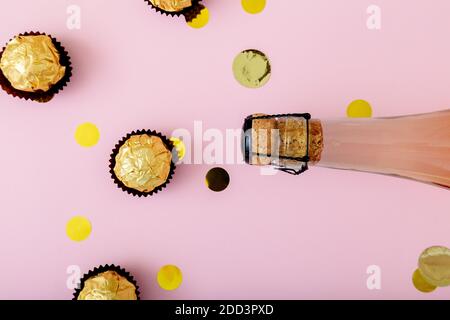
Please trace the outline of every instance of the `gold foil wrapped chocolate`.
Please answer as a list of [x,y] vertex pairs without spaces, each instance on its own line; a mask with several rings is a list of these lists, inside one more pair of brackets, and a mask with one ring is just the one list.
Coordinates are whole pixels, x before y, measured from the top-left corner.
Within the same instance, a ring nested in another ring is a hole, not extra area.
[[8,43],[2,55],[0,62],[0,69],[5,77],[15,89],[26,92],[47,91],[65,76],[66,68],[60,64],[60,56],[52,41],[51,37],[44,35],[25,35],[16,37]]
[[169,16],[178,16],[183,15],[188,23],[193,22],[198,16],[199,18],[206,9],[200,2],[202,0],[143,0],[146,2],[156,11]]
[[169,12],[179,12],[183,10],[192,6],[192,0],[149,0],[153,5],[154,6],[162,10]]
[[113,169],[115,175],[126,187],[146,193],[151,191],[167,182],[170,173],[172,162],[172,153],[160,137],[154,135],[144,134],[137,134],[132,136],[121,145],[118,152],[115,156],[115,165]]
[[450,249],[442,246],[434,246],[424,250],[419,258],[419,269],[421,274],[427,283],[437,287],[444,287],[450,285]]
[[83,286],[77,298],[79,300],[137,300],[137,287],[125,277],[113,270],[100,273],[84,281]]

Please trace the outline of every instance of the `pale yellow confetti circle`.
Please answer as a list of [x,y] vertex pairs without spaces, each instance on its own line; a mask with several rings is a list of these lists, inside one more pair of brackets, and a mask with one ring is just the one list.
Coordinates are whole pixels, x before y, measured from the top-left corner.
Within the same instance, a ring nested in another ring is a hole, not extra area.
[[416,269],[414,273],[413,272],[412,280],[414,285],[416,289],[424,293],[429,293],[435,290],[437,287],[433,285],[428,283],[424,278],[421,273],[419,269]]
[[429,283],[435,286],[440,287],[450,286],[450,251],[447,247],[441,246],[432,246],[423,251],[420,256],[418,266],[422,276]]
[[66,233],[67,235],[71,240],[79,242],[80,241],[86,240],[89,236],[92,230],[91,224],[89,220],[86,218],[82,216],[75,216],[70,219],[66,225]]
[[243,8],[246,12],[251,14],[255,14],[259,13],[263,11],[266,5],[266,0],[242,0],[241,3]]
[[209,11],[206,7],[204,8],[203,8],[197,16],[196,18],[189,22],[187,22],[188,25],[193,28],[198,29],[202,28],[208,24],[209,20]]
[[271,65],[269,60],[266,55],[262,52],[258,50],[252,49],[248,49],[250,50],[245,50],[238,54],[234,59],[232,68],[235,79],[242,85],[249,88],[259,88],[265,85],[269,80],[271,76]]
[[78,126],[75,132],[75,139],[77,143],[81,146],[86,147],[90,147],[95,146],[98,142],[100,138],[100,133],[98,129],[94,124],[88,122],[82,124]]
[[173,265],[166,265],[161,268],[158,273],[157,278],[158,283],[161,288],[165,290],[171,291],[177,289],[181,284],[183,280],[182,272],[181,271],[177,266]]
[[364,100],[356,100],[352,102],[351,102],[347,108],[347,116],[351,118],[368,118],[372,117],[372,108],[369,102],[368,102]]
[[186,147],[184,142],[180,139],[175,137],[171,137],[170,140],[173,144],[177,153],[177,160],[180,161],[185,157],[186,151]]

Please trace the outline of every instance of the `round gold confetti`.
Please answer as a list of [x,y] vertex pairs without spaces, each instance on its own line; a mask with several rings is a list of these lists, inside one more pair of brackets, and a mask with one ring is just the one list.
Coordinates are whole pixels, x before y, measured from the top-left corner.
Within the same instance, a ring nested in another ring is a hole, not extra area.
[[249,88],[259,88],[265,85],[269,81],[271,74],[271,67],[270,62],[266,55],[260,51],[252,49],[246,50],[238,54],[234,60],[233,65],[233,71],[235,79],[242,85]]
[[421,274],[426,281],[430,284],[439,287],[444,287],[450,285],[450,249],[442,246],[433,246],[423,251],[419,258],[419,267]]
[[427,293],[434,291],[437,287],[428,283],[423,277],[419,269],[416,269],[414,273],[413,272],[412,280],[414,285],[416,289],[422,292]]
[[191,27],[195,29],[199,29],[202,28],[208,24],[209,20],[209,11],[205,6],[200,12],[192,21],[187,22],[187,24]]
[[82,124],[78,126],[75,132],[75,139],[77,143],[81,146],[86,147],[90,147],[95,146],[98,142],[100,138],[100,133],[96,125],[92,123],[87,122]]
[[183,280],[182,272],[181,271],[177,266],[173,265],[167,265],[162,267],[159,271],[157,275],[157,281],[160,287],[165,290],[171,291],[177,289],[181,284]]
[[75,216],[69,220],[66,226],[66,233],[68,237],[72,240],[77,242],[82,241],[88,238],[91,233],[92,229],[90,221],[86,218],[82,216]]
[[224,190],[228,187],[230,180],[229,174],[228,173],[225,169],[218,167],[217,167],[208,171],[206,175],[206,184],[209,189],[216,192],[220,192]]
[[180,161],[185,157],[186,151],[186,147],[184,142],[180,139],[175,137],[171,137],[170,140],[173,144],[175,148],[173,148],[175,149],[171,152],[176,154],[173,154],[174,163],[175,162],[176,163]]
[[372,117],[372,108],[369,102],[368,102],[364,100],[355,100],[350,103],[347,108],[347,116],[351,118],[368,118]]
[[243,8],[246,12],[251,14],[255,14],[259,13],[263,11],[266,5],[266,0],[241,0],[241,3]]

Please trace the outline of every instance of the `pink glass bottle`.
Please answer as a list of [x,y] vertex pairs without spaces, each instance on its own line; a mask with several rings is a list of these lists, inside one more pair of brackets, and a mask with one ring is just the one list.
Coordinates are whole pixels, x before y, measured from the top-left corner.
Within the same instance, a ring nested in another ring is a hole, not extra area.
[[270,165],[287,172],[298,174],[313,166],[362,171],[373,173],[392,175],[450,188],[450,109],[447,110],[429,113],[386,118],[321,120],[311,119],[309,114],[291,114],[270,116],[257,114],[246,118],[244,125],[243,147],[246,162],[253,165]]

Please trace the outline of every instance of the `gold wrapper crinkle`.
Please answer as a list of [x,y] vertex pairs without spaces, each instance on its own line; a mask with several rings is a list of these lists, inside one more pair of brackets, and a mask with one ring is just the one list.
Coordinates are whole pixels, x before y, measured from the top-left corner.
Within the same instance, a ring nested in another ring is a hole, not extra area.
[[28,92],[35,92],[39,90],[48,91],[52,86],[60,81],[65,76],[66,68],[60,64],[60,56],[52,41],[51,37],[44,35],[27,35],[16,37],[8,43],[2,55],[0,63],[1,71],[15,89]]
[[183,10],[192,6],[192,0],[149,0],[154,6],[168,12],[179,12]]
[[114,271],[105,271],[86,280],[83,287],[78,296],[78,300],[137,300],[136,288],[134,284],[129,281],[124,277]]
[[149,192],[162,185],[167,181],[171,168],[172,154],[160,137],[146,134],[138,134],[130,137],[120,148],[118,153],[115,158],[114,172],[117,178],[127,187],[143,192]]

